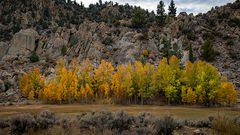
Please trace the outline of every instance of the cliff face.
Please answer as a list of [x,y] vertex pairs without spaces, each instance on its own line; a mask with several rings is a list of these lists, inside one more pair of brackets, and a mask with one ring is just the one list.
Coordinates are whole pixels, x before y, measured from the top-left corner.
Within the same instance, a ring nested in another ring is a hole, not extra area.
[[[47,77],[55,72],[56,61],[63,57],[68,63],[74,58],[78,58],[82,61],[89,57],[94,66],[98,65],[102,59],[109,61],[116,67],[122,64],[132,63],[137,60],[150,63],[156,65],[163,56],[161,49],[163,46],[162,42],[163,38],[170,40],[172,45],[176,43],[182,55],[182,63],[185,64],[188,60],[189,46],[191,43],[193,50],[193,54],[196,60],[200,59],[201,48],[204,43],[206,38],[210,38],[213,42],[214,50],[219,52],[214,61],[210,62],[213,65],[225,76],[234,83],[236,89],[240,91],[240,15],[239,2],[216,8],[204,14],[200,14],[196,16],[192,14],[181,13],[175,18],[167,18],[165,27],[161,27],[157,26],[154,21],[151,21],[154,17],[153,13],[149,13],[147,17],[149,21],[147,28],[141,29],[134,29],[130,27],[131,18],[134,8],[128,5],[123,6],[110,3],[102,5],[95,5],[87,9],[80,5],[63,3],[61,0],[23,0],[19,1],[9,0],[0,1],[0,13],[1,17],[0,30],[0,95],[0,102],[11,100],[12,101],[19,101],[21,98],[19,87],[19,77],[23,74],[35,68],[40,68],[42,73]],[[32,63],[29,58],[34,50],[39,57],[39,62]],[[63,53],[63,46],[67,48]],[[147,56],[143,51],[147,52]]]

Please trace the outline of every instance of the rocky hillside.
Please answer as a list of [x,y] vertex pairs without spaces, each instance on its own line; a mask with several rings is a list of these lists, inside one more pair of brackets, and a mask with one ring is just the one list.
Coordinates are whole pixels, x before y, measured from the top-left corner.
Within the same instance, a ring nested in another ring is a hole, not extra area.
[[84,5],[73,2],[67,3],[62,0],[5,0],[0,2],[0,94],[0,102],[11,101],[18,101],[22,98],[19,86],[19,79],[22,75],[35,68],[40,68],[42,73],[47,77],[54,73],[56,63],[60,58],[64,58],[67,62],[71,62],[73,58],[77,58],[81,61],[89,58],[94,66],[98,65],[102,59],[109,61],[116,67],[122,64],[132,63],[137,60],[157,65],[160,59],[164,56],[163,51],[163,39],[168,39],[171,43],[172,48],[175,44],[181,53],[183,66],[189,58],[189,49],[191,44],[195,61],[201,59],[201,49],[206,39],[211,39],[216,55],[215,59],[209,62],[219,70],[222,75],[226,76],[228,80],[233,82],[237,90],[240,90],[240,1],[220,7],[216,7],[205,14],[199,14],[195,16],[193,14],[181,13],[175,18],[166,17],[166,25],[159,27],[156,22],[156,15],[152,12],[145,11],[148,22],[145,28],[136,29],[131,26],[131,21],[133,13],[136,8],[129,5],[123,5],[113,4],[112,2],[92,4],[86,9]]

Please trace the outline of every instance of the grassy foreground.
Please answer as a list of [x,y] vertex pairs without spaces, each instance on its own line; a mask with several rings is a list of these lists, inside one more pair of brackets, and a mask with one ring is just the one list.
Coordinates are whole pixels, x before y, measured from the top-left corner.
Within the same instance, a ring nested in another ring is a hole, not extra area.
[[82,105],[78,104],[64,105],[52,105],[38,104],[36,105],[22,105],[4,106],[0,106],[0,117],[6,117],[24,113],[37,114],[44,110],[48,110],[52,111],[59,116],[65,116],[74,117],[78,114],[82,112],[90,112],[94,111],[107,110],[113,112],[120,111],[118,110],[123,110],[129,113],[130,114],[137,114],[141,112],[149,112],[154,115],[159,116],[160,116],[167,113],[179,119],[190,120],[199,120],[207,118],[210,115],[215,115],[219,112],[224,113],[230,116],[233,116],[240,115],[240,109],[239,107],[229,108],[205,108],[197,106],[193,107],[194,106],[167,106],[145,105],[93,105]]

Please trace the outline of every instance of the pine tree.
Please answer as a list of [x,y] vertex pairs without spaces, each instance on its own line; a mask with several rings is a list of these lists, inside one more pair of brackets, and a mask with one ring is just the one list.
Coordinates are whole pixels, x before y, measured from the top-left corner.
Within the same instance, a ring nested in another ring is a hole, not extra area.
[[99,5],[102,6],[102,0],[99,0]]
[[134,12],[132,20],[132,27],[137,28],[142,28],[146,26],[147,22],[146,17],[146,13],[143,9],[139,8],[137,8]]
[[209,40],[205,41],[205,42],[201,49],[201,55],[202,59],[207,61],[210,62],[208,61],[213,61],[215,59],[216,53],[213,47],[212,41],[210,40]]
[[190,60],[193,64],[194,60],[192,47],[192,45],[190,43],[189,52],[189,62]]
[[173,0],[171,0],[171,2],[169,6],[169,10],[168,8],[169,12],[168,15],[171,17],[175,17],[176,16],[176,12],[177,8],[176,9],[175,4]]
[[161,43],[163,44],[163,48],[161,50],[163,54],[163,57],[167,58],[167,60],[169,60],[172,54],[171,48],[172,50],[172,46],[170,41],[164,38],[163,39]]
[[166,16],[164,6],[165,6],[163,1],[161,0],[158,5],[157,8],[157,18],[159,26],[160,26],[164,25]]
[[173,46],[173,51],[172,55],[174,55],[179,59],[181,59],[183,55],[182,54],[180,50],[178,45],[176,44],[178,43],[174,43]]

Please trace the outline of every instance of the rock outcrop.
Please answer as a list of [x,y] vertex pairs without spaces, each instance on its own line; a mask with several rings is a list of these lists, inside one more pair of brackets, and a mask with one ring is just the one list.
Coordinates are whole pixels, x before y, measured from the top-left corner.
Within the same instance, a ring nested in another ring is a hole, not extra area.
[[39,35],[38,34],[35,30],[31,29],[25,29],[27,30],[22,30],[14,35],[12,41],[11,39],[11,44],[7,54],[11,55],[28,54],[35,50],[36,46],[36,40],[37,40]]

